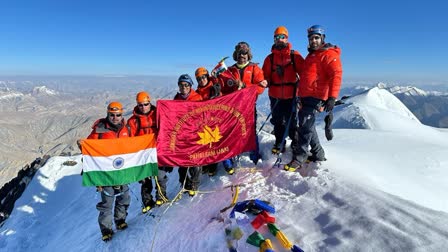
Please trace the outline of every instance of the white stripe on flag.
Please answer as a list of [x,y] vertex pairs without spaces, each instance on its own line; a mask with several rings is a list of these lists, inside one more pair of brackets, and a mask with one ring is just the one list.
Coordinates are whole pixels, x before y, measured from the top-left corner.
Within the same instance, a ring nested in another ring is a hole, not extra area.
[[[114,155],[107,157],[102,157],[98,156],[94,157],[87,155],[83,155],[83,168],[84,172],[97,171],[111,171],[122,170],[127,168],[132,167],[143,165],[149,163],[157,163],[157,155],[156,148],[150,148],[133,153]],[[115,167],[113,166],[115,162]]]

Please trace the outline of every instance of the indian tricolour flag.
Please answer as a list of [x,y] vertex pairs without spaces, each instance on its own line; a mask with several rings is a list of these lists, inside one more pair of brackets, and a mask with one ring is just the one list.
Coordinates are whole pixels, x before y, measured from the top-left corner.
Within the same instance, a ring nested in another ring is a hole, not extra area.
[[138,181],[150,176],[156,176],[158,172],[156,145],[156,139],[154,134],[150,134],[141,136],[124,138],[110,139],[86,139],[82,141],[83,169],[83,186],[106,186],[121,185]]
[[214,67],[215,68],[211,71],[215,73],[215,77],[219,76],[222,73],[227,70],[227,67],[224,61],[229,57],[225,57]]

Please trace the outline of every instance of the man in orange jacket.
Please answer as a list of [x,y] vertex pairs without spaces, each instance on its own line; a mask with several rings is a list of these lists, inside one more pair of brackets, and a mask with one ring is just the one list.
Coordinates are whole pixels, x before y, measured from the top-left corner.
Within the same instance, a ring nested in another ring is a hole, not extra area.
[[[154,133],[157,137],[158,129],[156,123],[156,119],[157,111],[155,106],[151,104],[150,96],[146,91],[142,91],[136,94],[136,101],[137,105],[134,107],[133,114],[128,121],[132,136],[139,136]],[[151,176],[140,181],[141,185],[141,195],[143,204],[142,213],[146,213],[156,205],[160,206],[168,200],[166,193],[166,186],[168,178],[166,173],[172,171],[173,167],[165,167],[159,166],[158,170],[156,190],[156,201],[154,201],[152,196],[153,184]]]
[[[274,32],[274,43],[271,49],[271,53],[264,59],[263,69],[264,75],[268,83],[270,104],[272,116],[271,122],[274,126],[275,143],[272,149],[272,154],[278,154],[285,151],[285,131],[288,127],[288,134],[292,141],[291,146],[293,150],[298,148],[297,141],[297,117],[293,110],[295,110],[296,102],[297,87],[299,83],[299,73],[303,67],[304,60],[302,56],[298,51],[292,50],[292,45],[288,41],[288,30],[283,26],[278,26]],[[289,120],[289,126],[287,125]]]
[[[326,161],[325,153],[319,141],[315,126],[315,115],[323,110],[330,113],[334,108],[336,99],[339,94],[342,78],[342,65],[340,59],[341,50],[336,46],[325,42],[325,32],[323,27],[319,25],[313,25],[308,30],[308,38],[309,44],[308,49],[309,53],[305,59],[304,68],[300,75],[301,79],[298,94],[300,101],[301,107],[298,114],[299,120],[298,136],[299,138],[299,146],[298,150],[293,152],[293,158],[291,162],[285,166],[285,170],[294,171],[299,168],[307,159],[311,161]],[[308,149],[311,145],[311,155],[308,157]]]
[[[128,226],[125,220],[127,215],[127,211],[130,204],[130,198],[128,185],[105,186],[97,186],[97,190],[101,193],[101,201],[96,206],[96,207],[100,213],[98,219],[103,241],[111,240],[114,233],[112,229],[112,220],[114,220],[116,228],[120,230],[126,229]],[[92,127],[92,131],[88,137],[88,139],[112,139],[126,137],[130,137],[131,133],[123,117],[123,108],[121,103],[117,102],[111,102],[107,108],[107,117],[96,121]],[[114,200],[116,205],[112,214]]]

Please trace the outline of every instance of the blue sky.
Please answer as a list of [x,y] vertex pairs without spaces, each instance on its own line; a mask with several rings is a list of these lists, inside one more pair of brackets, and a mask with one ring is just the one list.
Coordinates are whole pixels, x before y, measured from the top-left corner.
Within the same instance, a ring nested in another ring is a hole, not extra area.
[[[448,80],[447,49],[443,46],[448,36],[446,12],[448,4],[443,1],[429,1],[414,3],[403,1],[287,1],[280,2],[265,1],[181,1],[177,2],[163,1],[89,1],[30,1],[17,0],[0,2],[0,75],[42,74],[69,75],[136,75],[176,75],[193,72],[199,66],[213,67],[220,58],[232,55],[235,44],[240,41],[246,41],[251,45],[255,61],[261,64],[271,48],[274,29],[281,24],[288,28],[293,48],[306,57],[306,29],[313,24],[320,24],[326,27],[328,41],[341,47],[344,72],[344,78],[390,78],[399,80],[418,79],[441,81]],[[227,66],[234,62],[229,58]]]

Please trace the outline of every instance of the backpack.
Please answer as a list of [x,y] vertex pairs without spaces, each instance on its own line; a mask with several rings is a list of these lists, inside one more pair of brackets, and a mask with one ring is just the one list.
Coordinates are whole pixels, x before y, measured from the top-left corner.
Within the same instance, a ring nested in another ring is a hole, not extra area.
[[[273,65],[274,59],[274,54],[272,53],[268,56],[270,57],[271,67],[271,73],[275,72],[276,70],[274,68],[274,63]],[[291,63],[295,71],[295,63],[294,58],[295,60],[294,50],[290,50]],[[284,69],[278,69],[281,71]]]
[[[136,116],[136,129],[135,133],[137,136],[142,128],[141,127],[141,120],[139,116]],[[144,129],[154,128],[156,129],[158,128],[154,125],[153,125],[149,127],[145,127]],[[156,107],[152,105],[151,106],[151,111],[156,111]],[[144,133],[146,134],[149,132],[146,130],[144,130]],[[156,130],[152,130],[155,132],[156,132]]]

